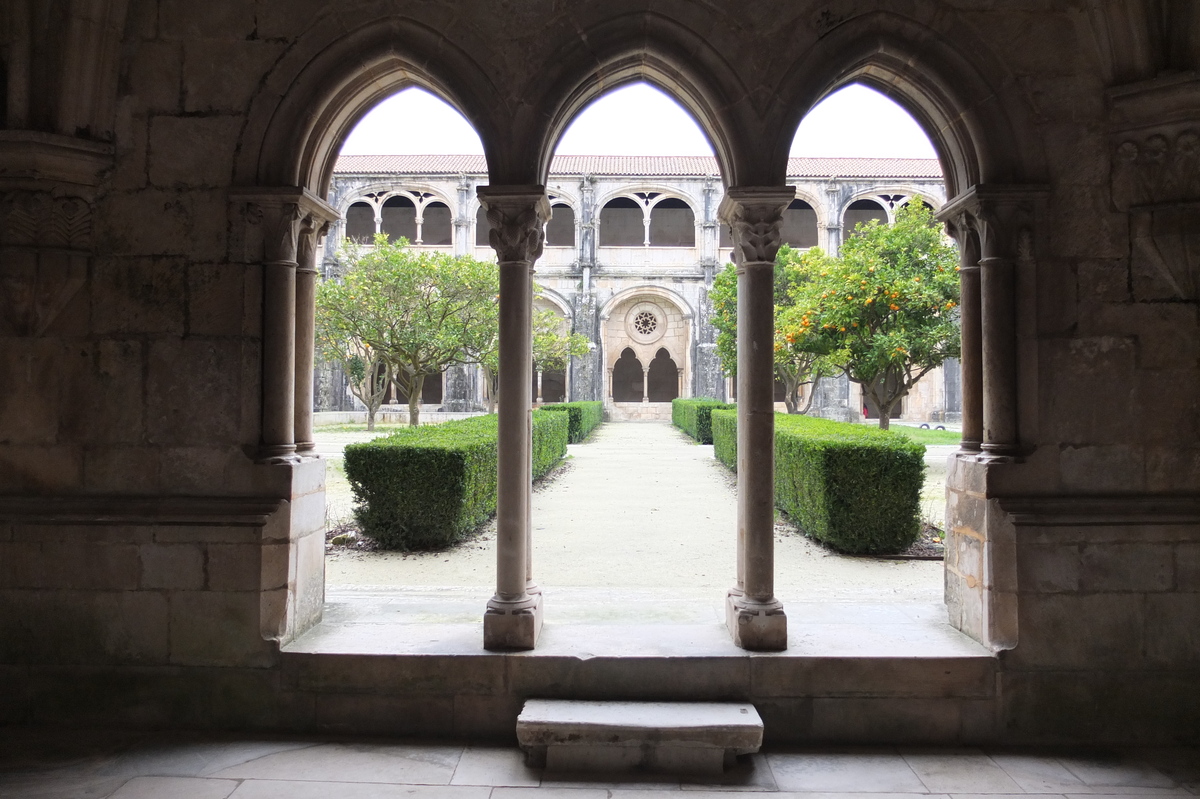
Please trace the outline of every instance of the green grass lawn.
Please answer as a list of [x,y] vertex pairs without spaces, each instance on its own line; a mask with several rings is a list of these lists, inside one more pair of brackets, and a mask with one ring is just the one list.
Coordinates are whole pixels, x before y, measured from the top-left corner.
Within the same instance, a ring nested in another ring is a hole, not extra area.
[[957,444],[961,442],[961,431],[925,429],[903,425],[891,425],[890,431],[904,435],[919,443],[936,445]]

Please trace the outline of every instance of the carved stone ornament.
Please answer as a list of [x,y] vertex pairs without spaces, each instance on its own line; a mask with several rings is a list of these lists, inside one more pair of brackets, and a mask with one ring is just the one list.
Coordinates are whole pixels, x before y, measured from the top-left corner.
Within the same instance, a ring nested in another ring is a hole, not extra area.
[[247,263],[262,262],[295,263],[300,255],[301,236],[320,236],[324,226],[339,220],[340,216],[335,209],[306,190],[294,187],[261,188],[255,187],[238,187],[230,191],[230,214],[233,225],[233,234],[231,238],[231,256],[234,260]]
[[727,191],[718,209],[718,217],[731,228],[735,259],[740,263],[753,262],[773,262],[782,243],[781,236],[782,213],[795,196],[794,187],[755,187],[751,188],[732,188]]
[[1114,203],[1118,209],[1123,211],[1138,207],[1200,201],[1200,127],[1191,127],[1178,132],[1145,132],[1118,137],[1112,156],[1112,190]]
[[75,196],[60,196],[49,193],[19,190],[0,194],[0,327],[21,336],[39,336],[45,332],[86,282],[92,241],[92,207],[85,199]]
[[1034,185],[999,185],[981,184],[970,188],[948,202],[938,211],[937,216],[947,227],[948,232],[961,242],[972,231],[978,236],[981,259],[997,258],[1014,261],[1031,257],[1034,228],[1039,208],[1048,194],[1047,187]]
[[534,262],[542,255],[544,241],[544,226],[550,217],[550,206],[542,187],[487,187],[478,188],[478,196],[485,209],[490,228],[489,241],[497,254],[499,262]]

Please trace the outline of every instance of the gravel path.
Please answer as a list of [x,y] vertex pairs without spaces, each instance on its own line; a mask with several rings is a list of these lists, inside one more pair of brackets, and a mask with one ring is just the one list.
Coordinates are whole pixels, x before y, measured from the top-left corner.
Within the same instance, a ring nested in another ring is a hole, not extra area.
[[[734,476],[713,458],[711,446],[700,446],[666,423],[608,423],[599,428],[587,443],[571,446],[566,467],[536,489],[533,502],[534,575],[544,588],[635,588],[672,594],[720,595],[733,583],[736,500]],[[835,599],[868,602],[941,602],[942,563],[840,557],[810,542],[785,522],[776,525],[776,593],[785,600]],[[495,537],[493,525],[478,536],[449,552],[420,554],[333,552],[327,557],[327,582],[331,590],[373,587],[489,587],[495,584]]]

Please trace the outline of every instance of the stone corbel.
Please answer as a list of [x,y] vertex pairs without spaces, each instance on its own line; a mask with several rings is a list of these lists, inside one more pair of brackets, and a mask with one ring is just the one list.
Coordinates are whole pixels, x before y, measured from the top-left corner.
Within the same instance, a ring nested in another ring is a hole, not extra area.
[[718,217],[724,223],[730,226],[734,247],[734,254],[739,263],[773,263],[781,243],[782,213],[795,197],[795,187],[755,187],[729,188],[719,206]]
[[525,262],[531,264],[541,256],[544,244],[544,226],[550,217],[551,209],[543,186],[482,186],[477,189],[478,198],[485,209],[490,228],[489,241],[496,252],[500,262]]
[[92,203],[84,197],[72,194],[16,189],[0,193],[0,331],[10,331],[19,336],[41,336],[45,332],[86,282],[92,247]]
[[1194,74],[1183,74],[1110,89],[1111,185],[1114,208],[1130,214],[1131,262],[1135,297],[1145,300],[1173,300],[1194,301],[1200,298],[1200,254],[1194,246],[1195,231],[1200,228],[1200,123],[1200,79]]

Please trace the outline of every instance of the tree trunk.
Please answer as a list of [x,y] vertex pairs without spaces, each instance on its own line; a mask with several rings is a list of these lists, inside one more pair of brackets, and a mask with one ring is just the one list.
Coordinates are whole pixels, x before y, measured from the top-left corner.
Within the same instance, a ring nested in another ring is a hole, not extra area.
[[411,378],[410,383],[409,398],[409,426],[414,427],[419,426],[420,405],[423,388],[423,384],[426,376],[425,374],[414,374]]
[[788,414],[799,414],[798,404],[799,405],[798,393],[799,385],[798,376],[790,369],[780,369],[777,373],[779,377],[785,385],[785,394],[784,399],[786,410]]
[[496,405],[498,397],[498,388],[495,374],[488,366],[481,364],[481,368],[484,375],[487,404],[487,412],[491,414],[496,412]]
[[802,414],[807,414],[811,408],[816,396],[816,393],[821,377],[814,377],[811,383],[811,387],[808,400],[803,409],[798,412]]

